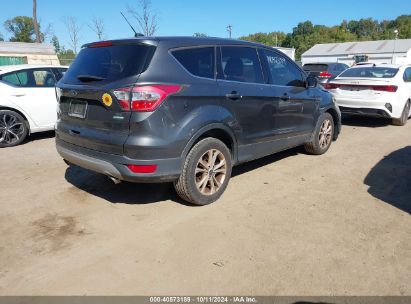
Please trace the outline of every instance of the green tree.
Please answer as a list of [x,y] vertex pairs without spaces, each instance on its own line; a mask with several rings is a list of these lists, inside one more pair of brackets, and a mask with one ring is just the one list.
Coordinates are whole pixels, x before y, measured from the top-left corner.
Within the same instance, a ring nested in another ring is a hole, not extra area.
[[197,37],[208,37],[208,35],[204,33],[197,32],[192,36]]
[[23,16],[17,16],[13,18],[5,21],[4,25],[5,29],[14,35],[10,39],[10,41],[17,42],[35,42],[34,31],[34,26],[33,21],[31,17]]
[[73,50],[69,49],[65,50],[64,45],[60,50],[60,51],[57,55],[62,65],[69,65],[73,61],[76,56]]
[[51,40],[52,45],[53,44],[56,54],[59,54],[61,50],[61,47],[57,36],[55,35],[54,34]]
[[0,41],[4,41],[3,35],[0,33]]
[[260,33],[251,34],[247,36],[240,37],[239,39],[249,41],[261,43],[270,46],[281,46],[286,37],[286,34],[282,32],[274,32],[266,33],[258,32]]
[[396,18],[396,19],[393,23],[393,27],[394,27],[399,31],[399,35],[398,38],[402,39],[406,39],[411,38],[411,15],[403,15]]

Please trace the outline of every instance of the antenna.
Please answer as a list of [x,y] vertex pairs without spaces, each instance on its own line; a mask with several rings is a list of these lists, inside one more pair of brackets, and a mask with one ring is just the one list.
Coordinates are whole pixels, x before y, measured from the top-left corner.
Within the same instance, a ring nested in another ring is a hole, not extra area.
[[134,37],[140,37],[144,35],[137,33],[133,27],[128,20],[120,10],[120,13],[128,24],[134,33]]

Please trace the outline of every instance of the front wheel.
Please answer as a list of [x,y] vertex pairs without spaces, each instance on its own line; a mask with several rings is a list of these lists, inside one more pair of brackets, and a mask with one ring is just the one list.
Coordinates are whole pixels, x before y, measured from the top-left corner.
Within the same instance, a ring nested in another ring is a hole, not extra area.
[[402,113],[400,118],[398,119],[392,119],[392,123],[393,125],[402,126],[406,125],[408,118],[410,114],[410,101],[407,101],[405,105]]
[[328,113],[323,113],[319,118],[316,127],[314,131],[313,139],[309,142],[305,143],[304,147],[307,152],[311,154],[319,155],[323,154],[328,150],[331,145],[334,135],[334,121],[332,116]]
[[16,112],[9,110],[0,110],[0,148],[6,147],[10,147],[18,145],[23,142],[26,137],[28,133],[28,129],[24,119],[21,115]]
[[181,198],[186,201],[196,205],[207,205],[217,200],[222,195],[226,188],[230,179],[232,170],[231,153],[225,144],[219,140],[214,138],[205,138],[197,143],[190,151],[185,160],[182,172],[179,178],[174,184],[176,191]]

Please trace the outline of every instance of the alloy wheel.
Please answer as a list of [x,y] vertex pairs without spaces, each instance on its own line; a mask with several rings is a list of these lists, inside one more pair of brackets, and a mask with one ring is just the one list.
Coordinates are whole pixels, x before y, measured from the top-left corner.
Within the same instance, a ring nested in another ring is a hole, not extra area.
[[195,183],[198,190],[201,194],[206,195],[212,195],[219,191],[220,188],[223,184],[227,174],[227,165],[226,160],[222,152],[216,149],[212,149],[205,152],[200,158],[197,163],[195,170]]
[[321,148],[321,149],[325,149],[331,143],[332,137],[332,123],[329,119],[325,119],[322,124],[320,128],[319,137],[319,144]]
[[22,122],[15,116],[11,114],[7,113],[1,113],[0,116],[0,143],[11,144],[18,141],[24,133],[24,127],[23,122]]

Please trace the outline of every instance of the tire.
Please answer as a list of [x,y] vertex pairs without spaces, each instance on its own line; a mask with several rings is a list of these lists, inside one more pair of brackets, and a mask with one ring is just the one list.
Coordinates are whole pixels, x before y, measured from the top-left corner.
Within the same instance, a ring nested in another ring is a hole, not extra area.
[[320,116],[317,122],[312,141],[304,144],[304,147],[307,153],[318,155],[324,154],[330,147],[334,137],[334,129],[335,127],[332,115],[328,113],[324,113],[320,115]]
[[205,138],[198,142],[190,151],[185,159],[182,172],[179,178],[174,184],[175,189],[177,193],[183,200],[196,205],[206,205],[214,202],[220,198],[227,186],[231,176],[232,168],[231,153],[225,144],[219,140],[214,138]]
[[28,128],[25,120],[19,113],[9,110],[0,110],[0,148],[16,146],[22,143],[26,137],[28,133]]
[[398,126],[403,126],[407,124],[408,118],[410,114],[410,101],[407,101],[405,105],[402,113],[400,118],[398,119],[392,119],[392,124]]

